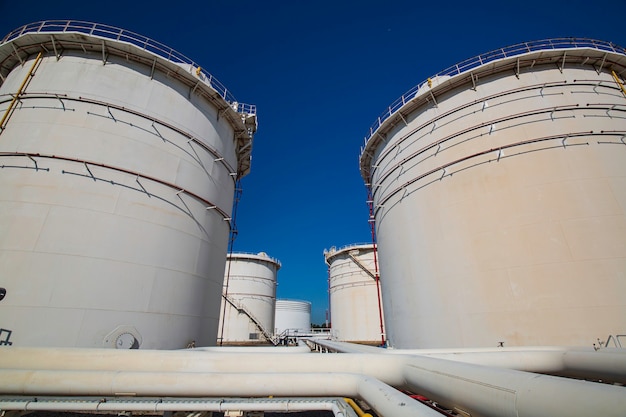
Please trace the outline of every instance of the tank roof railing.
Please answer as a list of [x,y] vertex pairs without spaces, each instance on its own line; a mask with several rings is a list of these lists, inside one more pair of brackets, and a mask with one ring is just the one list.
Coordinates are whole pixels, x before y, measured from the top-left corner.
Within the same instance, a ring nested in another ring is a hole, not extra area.
[[205,82],[218,92],[223,99],[229,103],[234,110],[241,114],[256,115],[256,106],[238,102],[230,91],[218,80],[214,76],[207,72],[198,64],[184,55],[161,43],[139,34],[126,30],[107,25],[89,22],[72,20],[50,20],[30,23],[12,31],[3,38],[0,44],[5,43],[25,34],[34,33],[75,32],[131,44],[176,64],[190,65],[190,70],[196,69],[198,76],[202,75]]
[[283,302],[296,303],[305,304],[305,303],[310,305],[312,304],[311,301],[299,299],[287,298],[277,298],[276,301],[279,302]]
[[[613,52],[621,54],[626,54],[626,49],[611,42],[597,40],[586,38],[554,38],[521,43],[498,49],[467,59],[439,72],[413,87],[392,103],[377,119],[371,126],[365,138],[365,145],[383,123],[407,103],[412,100],[421,88],[428,84],[428,81],[437,77],[446,76],[452,77],[469,71],[475,68],[496,60],[513,57],[524,54],[537,51],[550,50],[582,48],[590,48],[608,52]],[[365,148],[362,148],[362,153]]]
[[324,255],[337,253],[347,249],[360,247],[369,246],[367,247],[372,247],[375,245],[371,242],[367,242],[369,243],[357,243],[346,245],[339,247],[332,246],[332,247],[328,249],[324,249],[323,253]]
[[282,266],[281,262],[277,259],[268,255],[267,253],[263,252],[259,252],[255,253],[251,252],[242,252],[236,251],[238,252],[231,252],[227,254],[227,257],[236,257],[240,255],[244,257],[248,256],[253,257],[256,259],[262,259],[270,261],[276,264],[280,267]]

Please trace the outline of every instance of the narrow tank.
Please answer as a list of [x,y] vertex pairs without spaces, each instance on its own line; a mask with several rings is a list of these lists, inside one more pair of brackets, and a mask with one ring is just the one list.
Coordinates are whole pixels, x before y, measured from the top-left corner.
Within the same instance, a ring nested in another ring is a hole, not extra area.
[[379,290],[375,260],[375,250],[373,244],[356,244],[337,249],[333,248],[324,252],[324,257],[329,269],[329,283],[331,322],[331,334],[334,339],[341,341],[376,345],[381,344],[382,337],[381,324],[382,310],[379,305]]
[[424,81],[391,105],[370,130],[360,157],[361,173],[371,191],[378,243],[383,300],[389,344],[401,348],[551,345],[593,345],[626,330],[626,169],[626,92],[624,85],[626,57],[624,48],[607,42],[570,38],[530,42],[498,50],[464,61]]
[[228,255],[225,270],[221,313],[218,334],[218,340],[223,344],[251,344],[271,342],[274,331],[277,273],[281,266],[279,261],[270,257],[264,251],[257,254],[243,253],[233,253]]
[[8,34],[0,45],[0,112],[3,116],[0,137],[0,267],[5,297],[0,303],[0,327],[5,330],[3,342],[21,346],[52,346],[168,349],[184,347],[193,341],[197,345],[215,345],[235,182],[249,171],[252,137],[256,127],[255,107],[238,104],[227,90],[200,66],[174,50],[141,35],[108,26],[76,21],[48,21],[29,24]]
[[275,334],[279,337],[309,333],[311,329],[311,303],[307,301],[298,300],[276,299],[275,318]]

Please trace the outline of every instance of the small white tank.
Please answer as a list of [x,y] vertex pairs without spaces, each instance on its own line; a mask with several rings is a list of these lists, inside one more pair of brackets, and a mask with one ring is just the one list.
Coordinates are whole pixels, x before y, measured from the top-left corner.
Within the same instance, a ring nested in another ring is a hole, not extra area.
[[162,349],[182,348],[193,341],[198,345],[215,345],[235,181],[249,171],[252,136],[256,127],[255,109],[239,105],[219,83],[189,59],[162,44],[134,33],[108,26],[76,21],[49,21],[28,25],[9,34],[0,45],[0,114],[3,118],[0,142],[0,269],[6,296],[0,302],[0,327],[12,331],[9,342],[16,346],[106,347]]
[[225,271],[220,324],[218,332],[218,343],[223,344],[250,344],[270,342],[274,332],[277,273],[281,265],[279,261],[270,257],[265,253],[261,252],[257,254],[238,253],[228,254]]
[[376,274],[375,261],[375,250],[372,244],[357,244],[338,249],[332,248],[324,252],[325,260],[329,268],[329,281],[331,324],[331,334],[334,339],[341,341],[378,345],[382,343],[381,320],[382,312],[379,308],[379,291]]
[[288,335],[294,335],[311,332],[311,303],[307,301],[280,299],[276,301],[275,318],[275,333],[277,336]]

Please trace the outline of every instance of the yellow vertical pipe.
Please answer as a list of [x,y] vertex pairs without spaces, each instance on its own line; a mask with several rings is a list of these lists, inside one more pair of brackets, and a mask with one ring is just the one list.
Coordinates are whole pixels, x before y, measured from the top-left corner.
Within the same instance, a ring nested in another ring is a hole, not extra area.
[[615,72],[616,71],[611,71],[614,79],[620,88],[623,94],[626,96],[626,90],[623,83],[621,81]]
[[17,92],[13,98],[1,120],[0,121],[0,129],[4,129],[4,125],[14,105],[18,98],[21,94],[27,82],[32,75],[33,77],[33,72],[36,66],[40,60],[43,52],[39,52],[38,56],[36,57],[35,61],[32,66],[28,73],[24,79]]

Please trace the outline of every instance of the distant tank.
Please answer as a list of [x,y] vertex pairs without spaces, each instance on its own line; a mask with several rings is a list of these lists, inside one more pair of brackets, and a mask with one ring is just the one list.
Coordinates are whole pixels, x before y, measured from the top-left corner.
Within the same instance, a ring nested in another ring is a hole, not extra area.
[[460,63],[424,81],[392,104],[371,128],[360,158],[361,173],[370,189],[378,243],[382,293],[389,344],[399,348],[558,345],[592,346],[626,330],[626,144],[626,93],[623,82],[626,72],[626,50],[608,42],[569,38],[524,43],[485,54]]
[[305,334],[311,332],[311,303],[307,301],[297,300],[276,299],[275,322],[275,333],[278,338],[292,335]]
[[325,260],[329,268],[329,284],[332,337],[340,341],[379,345],[382,341],[382,335],[381,322],[382,312],[379,308],[379,294],[375,263],[374,245],[370,244],[357,244],[337,249],[333,248],[324,252]]
[[255,107],[239,104],[221,84],[194,62],[166,46],[134,33],[104,25],[74,21],[48,21],[29,24],[12,32],[0,43],[0,113],[2,117],[0,140],[0,270],[6,295],[0,302],[0,324],[3,342],[17,346],[53,346],[167,349],[215,344],[235,182],[249,172],[251,143],[256,127]]
[[274,330],[276,295],[277,273],[281,265],[279,261],[270,257],[265,253],[261,252],[257,254],[239,253],[228,254],[227,258],[224,281],[221,316],[218,334],[218,341],[223,344],[251,344],[272,342]]

